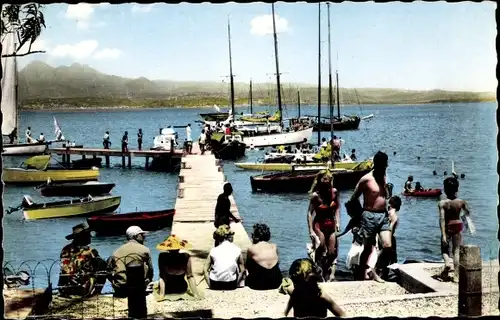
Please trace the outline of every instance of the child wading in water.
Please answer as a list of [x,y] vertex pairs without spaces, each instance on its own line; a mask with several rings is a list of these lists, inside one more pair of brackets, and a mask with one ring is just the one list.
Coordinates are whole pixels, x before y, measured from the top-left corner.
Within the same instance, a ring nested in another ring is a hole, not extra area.
[[[441,273],[441,277],[444,281],[450,278],[449,271],[455,271],[455,276],[458,277],[459,253],[459,249],[462,242],[462,232],[464,227],[464,223],[461,219],[461,212],[463,209],[466,217],[470,216],[470,211],[466,201],[458,198],[457,195],[459,184],[458,180],[453,177],[449,177],[444,180],[444,192],[448,198],[438,202],[438,208],[440,220],[441,238],[441,249],[445,265],[443,272]],[[450,259],[450,248],[453,258],[453,260]]]
[[327,310],[329,310],[336,316],[344,317],[345,313],[331,298],[328,294],[325,293],[319,288],[318,283],[321,279],[315,266],[314,262],[310,259],[298,259],[293,262],[290,268],[289,272],[294,288],[290,295],[289,301],[284,313],[286,317],[293,307],[295,317],[301,318],[306,317],[327,317]]

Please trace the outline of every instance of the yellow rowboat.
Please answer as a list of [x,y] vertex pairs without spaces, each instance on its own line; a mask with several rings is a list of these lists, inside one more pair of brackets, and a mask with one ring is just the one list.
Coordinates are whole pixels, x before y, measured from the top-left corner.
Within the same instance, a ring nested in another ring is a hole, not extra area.
[[79,170],[66,168],[55,160],[51,162],[52,159],[50,155],[41,155],[32,157],[23,162],[19,168],[4,168],[2,178],[5,184],[35,184],[44,183],[49,179],[54,182],[67,182],[86,181],[97,180],[99,177],[99,169],[97,168]]
[[92,197],[90,196],[85,198],[68,200],[48,203],[34,203],[29,196],[24,196],[23,203],[22,202],[24,218],[27,220],[32,220],[69,217],[94,215],[112,212],[118,208],[121,202],[121,196],[112,196]]
[[[294,167],[300,166],[302,170],[302,168],[308,168],[312,169],[321,168],[317,170],[320,170],[324,167],[326,168],[327,164],[325,163],[308,163],[297,165],[299,164],[279,163],[265,163],[247,162],[245,163],[234,163],[239,168],[247,170],[268,171],[292,171]],[[343,169],[354,170],[359,167],[367,165],[370,166],[371,160],[367,160],[362,162],[335,162],[334,167],[337,169]]]

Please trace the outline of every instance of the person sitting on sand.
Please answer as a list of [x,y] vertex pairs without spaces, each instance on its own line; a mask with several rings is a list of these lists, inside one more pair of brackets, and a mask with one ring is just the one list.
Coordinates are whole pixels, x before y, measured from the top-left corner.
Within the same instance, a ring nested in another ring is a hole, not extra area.
[[[459,249],[462,243],[462,233],[464,225],[461,219],[461,211],[463,210],[466,216],[470,216],[470,212],[468,204],[466,201],[458,198],[457,194],[459,187],[459,183],[457,179],[453,177],[449,177],[444,180],[444,192],[447,198],[439,201],[438,208],[440,219],[441,239],[441,251],[445,262],[445,266],[441,276],[444,279],[449,279],[449,271],[455,271],[455,276],[458,276],[459,256]],[[450,259],[450,248],[453,259]]]
[[246,265],[247,275],[245,281],[246,286],[254,290],[265,290],[276,289],[282,284],[282,275],[279,266],[279,254],[276,244],[270,243],[271,233],[269,227],[265,224],[255,224],[253,227],[252,240],[253,244],[247,251]]
[[192,268],[192,260],[189,253],[179,251],[188,249],[193,246],[185,240],[181,240],[176,235],[171,235],[155,247],[161,252],[158,257],[159,279],[157,290],[155,290],[160,297],[171,294],[183,294],[190,291],[194,297],[200,297],[197,288]]
[[[90,247],[91,239],[91,233],[89,227],[84,222],[73,227],[73,233],[66,236],[66,240],[72,240],[72,242],[63,248],[60,255],[61,270],[58,285],[59,294],[64,297],[71,296],[87,297],[100,294],[106,281],[106,263],[99,255],[98,251]],[[103,274],[98,273],[103,272]]]
[[286,318],[292,308],[294,312],[294,317],[298,318],[313,317],[323,318],[327,317],[327,311],[330,310],[335,316],[344,317],[346,316],[345,312],[335,303],[329,295],[322,291],[318,284],[321,278],[312,259],[298,259],[293,262],[289,270],[290,277],[293,283],[293,288],[291,291],[289,300],[284,313]]
[[240,222],[240,219],[236,218],[230,211],[231,203],[229,197],[233,191],[232,185],[230,183],[226,183],[223,187],[223,193],[220,194],[217,199],[215,210],[214,226],[217,228],[222,225],[230,225],[230,221],[236,222]]
[[420,182],[416,182],[414,191],[425,191],[425,190],[422,186]]
[[407,193],[412,193],[414,190],[412,186],[413,178],[414,177],[410,175],[405,183],[404,188],[404,192]]
[[150,249],[144,245],[145,239],[148,232],[144,231],[139,226],[130,226],[126,231],[126,236],[128,241],[117,249],[108,260],[108,266],[112,273],[110,277],[110,281],[114,290],[114,297],[127,297],[127,265],[131,263],[136,263],[144,265],[144,280],[146,285],[152,282],[154,272],[152,262]]
[[204,276],[211,290],[233,290],[237,288],[242,279],[245,272],[244,258],[243,258],[241,249],[233,243],[233,239],[234,233],[228,225],[222,225],[214,232],[213,237],[215,241],[215,247],[212,248],[206,261],[204,271]]

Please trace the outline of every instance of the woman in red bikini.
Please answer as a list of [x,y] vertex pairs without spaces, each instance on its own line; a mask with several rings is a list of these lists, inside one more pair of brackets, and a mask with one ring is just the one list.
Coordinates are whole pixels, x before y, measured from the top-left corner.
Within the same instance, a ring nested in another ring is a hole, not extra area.
[[308,213],[308,223],[311,240],[316,244],[315,261],[317,265],[321,268],[323,277],[325,281],[330,281],[334,280],[335,274],[335,267],[338,250],[338,245],[335,234],[339,229],[339,216],[340,212],[338,192],[333,186],[332,182],[333,178],[328,172],[321,172],[317,177],[316,181],[311,190],[312,191]]

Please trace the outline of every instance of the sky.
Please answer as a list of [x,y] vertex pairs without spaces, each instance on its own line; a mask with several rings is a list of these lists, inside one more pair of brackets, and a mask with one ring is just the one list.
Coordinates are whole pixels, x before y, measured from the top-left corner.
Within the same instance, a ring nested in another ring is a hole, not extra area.
[[[53,66],[69,65],[75,62],[88,65],[104,73],[133,78],[142,76],[152,80],[160,79],[186,81],[222,81],[229,73],[228,40],[227,24],[229,19],[231,28],[233,71],[236,82],[274,82],[275,67],[272,28],[271,5],[257,2],[246,4],[163,4],[91,4],[81,3],[76,5],[60,4],[45,5],[43,10],[47,27],[35,45],[35,49],[44,49],[46,53],[26,57],[19,60],[20,68],[34,60],[42,60]],[[494,2],[475,3],[471,2],[448,3],[447,2],[332,3],[330,7],[332,72],[339,71],[340,87],[398,88],[412,90],[429,90],[433,89],[479,91],[495,91],[497,87],[496,70],[497,57],[495,45],[496,27]],[[318,84],[318,4],[298,2],[294,3],[277,2],[275,6],[280,68],[283,83]],[[321,60],[323,85],[328,83],[327,5],[321,4]]]

